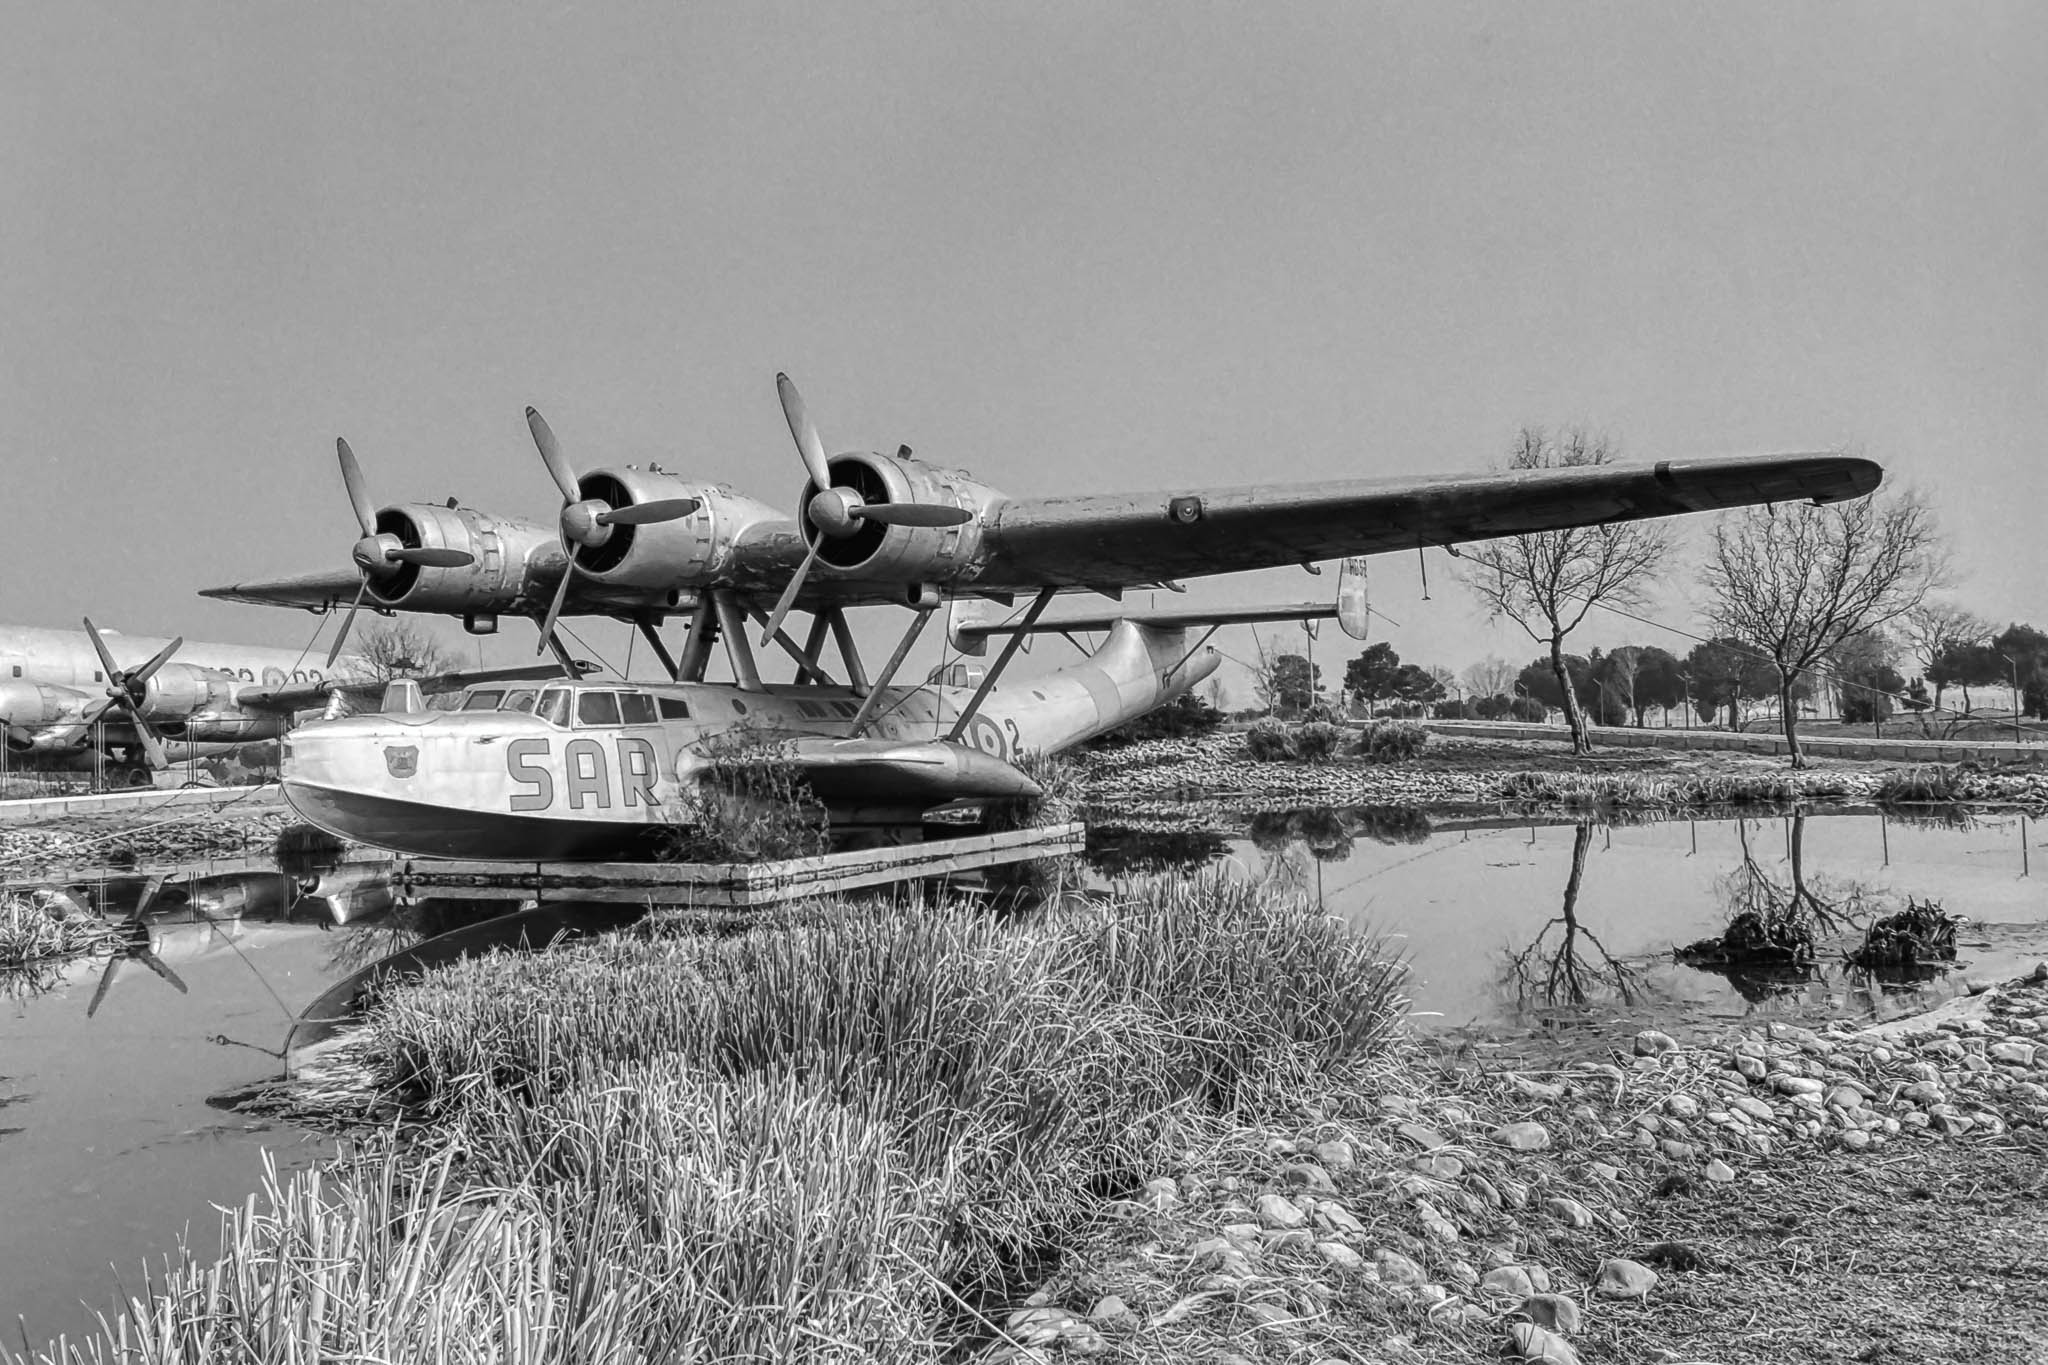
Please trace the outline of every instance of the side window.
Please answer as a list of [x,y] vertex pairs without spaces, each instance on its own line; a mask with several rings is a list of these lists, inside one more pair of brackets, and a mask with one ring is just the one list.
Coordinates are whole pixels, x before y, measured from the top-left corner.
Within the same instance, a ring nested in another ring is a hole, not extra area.
[[577,722],[579,727],[606,726],[618,726],[621,722],[619,699],[616,693],[605,691],[587,691],[579,694],[577,704]]
[[658,720],[654,699],[643,693],[620,694],[619,700],[622,718],[626,725],[655,724]]
[[462,711],[488,711],[498,709],[503,693],[498,690],[477,690],[469,693],[464,699],[461,707]]
[[23,670],[21,665],[17,664],[12,666],[12,676],[19,679],[23,674]]
[[539,718],[561,726],[567,726],[569,717],[569,693],[563,689],[550,688],[542,691],[534,712]]
[[536,694],[533,689],[515,689],[507,692],[499,708],[503,711],[529,713],[534,709]]
[[679,698],[661,697],[658,702],[660,717],[665,720],[677,719],[686,720],[690,718],[690,712],[687,703]]

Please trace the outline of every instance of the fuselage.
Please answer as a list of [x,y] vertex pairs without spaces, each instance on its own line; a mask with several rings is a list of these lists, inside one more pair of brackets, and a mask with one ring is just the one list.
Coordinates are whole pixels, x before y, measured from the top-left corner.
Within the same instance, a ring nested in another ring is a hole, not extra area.
[[791,685],[746,689],[734,684],[561,683],[535,689],[473,688],[459,710],[384,712],[302,725],[285,742],[281,777],[288,800],[311,822],[346,838],[425,856],[530,861],[615,856],[644,850],[662,829],[688,820],[693,791],[730,753],[738,735],[795,763],[836,819],[912,821],[934,806],[1032,795],[1038,787],[1014,765],[1025,755],[1056,753],[1172,699],[1216,669],[1214,652],[1189,653],[1185,633],[1122,622],[1096,654],[1065,670],[996,686],[960,728],[974,689],[933,684],[885,688],[860,736],[852,731],[864,699],[846,686]]

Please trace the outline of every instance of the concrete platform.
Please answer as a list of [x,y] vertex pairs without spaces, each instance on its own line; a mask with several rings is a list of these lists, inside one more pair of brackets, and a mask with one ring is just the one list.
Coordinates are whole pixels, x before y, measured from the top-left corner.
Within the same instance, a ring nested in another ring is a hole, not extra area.
[[38,824],[90,816],[113,814],[150,814],[160,811],[226,806],[233,803],[244,807],[282,802],[281,789],[274,783],[255,786],[166,788],[150,788],[92,795],[29,798],[0,801],[0,824]]
[[403,859],[395,868],[395,881],[403,894],[472,898],[534,895],[545,898],[713,908],[745,908],[1079,852],[1085,844],[1085,825],[1076,821],[1054,826],[929,840],[919,843],[840,852],[815,857],[756,863],[520,863]]

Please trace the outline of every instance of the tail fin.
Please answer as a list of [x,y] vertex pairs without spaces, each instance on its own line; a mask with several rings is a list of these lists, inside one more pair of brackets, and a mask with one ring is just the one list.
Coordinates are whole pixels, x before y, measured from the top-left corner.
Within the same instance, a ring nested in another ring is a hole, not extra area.
[[988,620],[962,603],[956,607],[948,635],[956,652],[973,658],[984,655],[989,637],[1022,633],[1051,634],[1106,630],[1125,620],[1162,630],[1285,621],[1336,619],[1347,636],[1364,641],[1370,612],[1366,583],[1366,559],[1355,557],[1342,561],[1334,604],[1307,602],[1282,605],[1147,608],[1117,607],[1093,613],[1042,618],[1026,628],[1019,617],[1011,620]]

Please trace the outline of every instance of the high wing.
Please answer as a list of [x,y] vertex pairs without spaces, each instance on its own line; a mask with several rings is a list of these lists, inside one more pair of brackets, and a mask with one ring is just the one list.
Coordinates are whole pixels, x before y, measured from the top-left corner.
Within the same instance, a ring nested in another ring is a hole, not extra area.
[[1794,499],[1831,502],[1862,496],[1878,487],[1883,471],[1870,460],[1836,454],[1787,454],[1404,478],[1131,494],[1005,500],[994,513],[984,545],[986,560],[975,587],[1026,588],[1039,585],[1133,586],[1165,579],[1241,571],[1488,539],[1563,527],[1648,518]]
[[360,583],[360,574],[353,569],[327,571],[202,589],[198,595],[212,599],[259,605],[298,607],[317,611],[347,606],[354,598]]
[[[281,687],[244,688],[235,694],[236,704],[251,711],[288,714],[324,705],[335,694],[366,696],[381,693],[388,683],[384,680],[338,678]],[[433,694],[455,691],[471,686],[498,682],[541,681],[566,677],[559,665],[551,664],[438,674],[418,679],[422,693]]]

